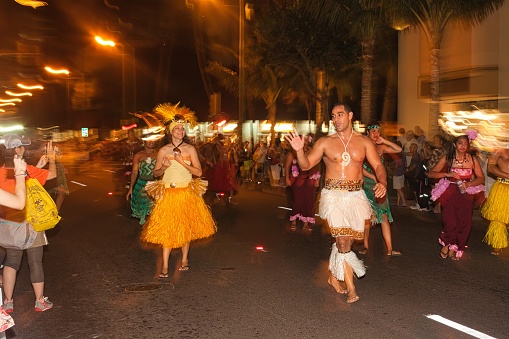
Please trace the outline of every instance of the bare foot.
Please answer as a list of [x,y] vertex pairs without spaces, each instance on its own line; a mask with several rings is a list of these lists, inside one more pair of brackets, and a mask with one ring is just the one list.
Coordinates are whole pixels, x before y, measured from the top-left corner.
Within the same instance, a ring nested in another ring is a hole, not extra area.
[[349,303],[349,304],[357,302],[360,298],[359,297],[356,293],[355,290],[348,292],[348,296],[347,303]]
[[330,276],[329,276],[328,280],[328,284],[333,287],[336,291],[337,293],[342,294],[347,294],[347,290],[342,288],[342,287],[339,280]]

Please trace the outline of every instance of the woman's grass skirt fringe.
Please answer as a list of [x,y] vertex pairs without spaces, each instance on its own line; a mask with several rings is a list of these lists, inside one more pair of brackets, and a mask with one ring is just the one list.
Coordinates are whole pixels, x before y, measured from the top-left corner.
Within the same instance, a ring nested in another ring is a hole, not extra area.
[[195,193],[189,186],[185,188],[166,188],[163,197],[157,201],[148,219],[143,228],[141,235],[141,240],[147,243],[160,245],[166,248],[179,248],[192,241],[209,237],[215,233],[217,229],[209,207],[205,203],[202,197]]

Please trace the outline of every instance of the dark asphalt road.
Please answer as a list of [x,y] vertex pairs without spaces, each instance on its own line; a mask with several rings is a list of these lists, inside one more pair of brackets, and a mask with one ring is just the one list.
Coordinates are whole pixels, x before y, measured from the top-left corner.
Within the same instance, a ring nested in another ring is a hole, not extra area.
[[[472,338],[472,336],[430,319],[426,315],[435,314],[496,338],[508,337],[509,252],[496,257],[489,254],[489,248],[481,242],[487,224],[476,215],[468,249],[461,261],[440,260],[437,239],[441,229],[439,215],[394,207],[393,240],[395,249],[403,251],[402,257],[385,257],[379,226],[371,231],[370,252],[364,259],[368,268],[366,276],[356,282],[361,301],[350,305],[326,283],[328,258],[330,253],[331,239],[324,229],[317,228],[312,236],[288,232],[287,212],[277,207],[287,205],[284,195],[244,187],[237,197],[238,205],[212,204],[219,231],[211,240],[193,244],[190,253],[190,272],[179,272],[180,250],[175,250],[170,260],[170,279],[159,280],[160,250],[141,248],[138,239],[140,229],[136,220],[130,219],[123,198],[106,195],[113,188],[110,173],[98,167],[67,178],[88,186],[69,183],[72,192],[64,203],[61,223],[48,234],[50,243],[45,252],[46,294],[56,306],[43,314],[33,312],[34,299],[25,259],[19,274],[14,297],[16,326],[7,332],[7,338]],[[256,250],[255,246],[264,246],[265,252]]]

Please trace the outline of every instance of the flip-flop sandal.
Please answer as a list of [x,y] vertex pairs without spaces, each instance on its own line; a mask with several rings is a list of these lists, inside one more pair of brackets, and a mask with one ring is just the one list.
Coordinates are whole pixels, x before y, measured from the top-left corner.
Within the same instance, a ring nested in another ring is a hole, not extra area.
[[170,276],[168,275],[170,274],[161,272],[159,275],[159,278],[164,279],[164,278],[168,278]]
[[187,265],[183,265],[181,266],[180,266],[178,270],[181,271],[188,271],[190,267]]
[[362,255],[363,255],[367,254],[368,250],[368,248],[365,248],[365,247],[357,252]]
[[393,250],[386,255],[388,256],[401,256],[402,254],[400,252]]

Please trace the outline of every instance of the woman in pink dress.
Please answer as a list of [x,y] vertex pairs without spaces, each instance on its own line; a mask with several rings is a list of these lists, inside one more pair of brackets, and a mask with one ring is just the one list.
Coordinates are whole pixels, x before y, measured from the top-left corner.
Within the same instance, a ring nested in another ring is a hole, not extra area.
[[[441,258],[445,259],[450,257],[454,260],[459,260],[463,255],[472,227],[472,215],[473,211],[474,195],[480,192],[484,191],[484,175],[479,162],[477,158],[469,153],[470,140],[474,139],[477,134],[475,131],[467,131],[468,135],[461,135],[456,137],[453,142],[453,149],[447,154],[442,156],[436,164],[430,171],[428,177],[440,180],[432,191],[432,200],[439,200],[442,207],[442,214],[443,230],[440,235],[439,242],[442,247],[440,253]],[[441,171],[444,167],[448,170],[445,172]]]

